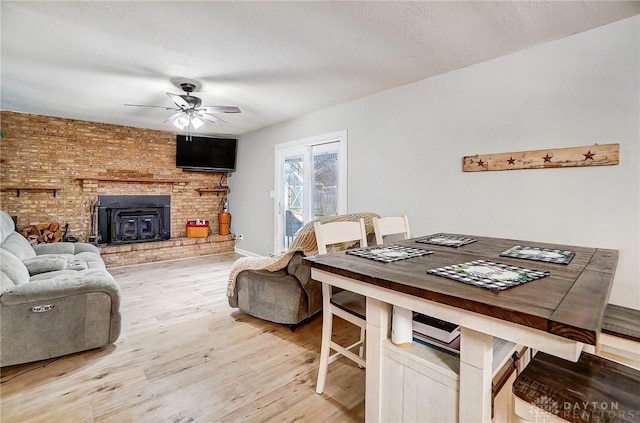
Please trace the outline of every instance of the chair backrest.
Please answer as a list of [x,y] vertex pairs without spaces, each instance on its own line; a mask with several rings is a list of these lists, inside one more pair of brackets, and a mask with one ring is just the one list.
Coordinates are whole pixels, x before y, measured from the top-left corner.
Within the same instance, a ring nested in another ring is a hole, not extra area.
[[323,224],[314,221],[314,230],[317,242],[318,250],[319,254],[327,254],[327,246],[337,244],[354,241],[359,241],[361,247],[367,247],[367,239],[364,219],[360,218],[359,221],[349,221],[331,222]]
[[408,218],[405,214],[404,216],[380,217],[382,218],[372,217],[376,240],[377,245],[384,244],[384,237],[388,235],[399,235],[403,237],[400,239],[409,239],[411,236],[409,226]]

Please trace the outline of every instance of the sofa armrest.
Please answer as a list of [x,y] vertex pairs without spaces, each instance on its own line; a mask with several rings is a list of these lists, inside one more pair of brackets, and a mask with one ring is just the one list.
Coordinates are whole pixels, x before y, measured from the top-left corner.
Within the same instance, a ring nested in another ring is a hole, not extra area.
[[0,317],[1,321],[0,364],[4,366],[18,364],[60,356],[99,347],[117,340],[121,332],[120,291],[118,284],[107,271],[98,269],[89,269],[83,271],[61,270],[33,276],[29,281],[6,289],[0,296]]
[[303,290],[306,292],[308,300],[308,314],[311,316],[322,309],[322,293],[321,284],[317,281],[311,279],[311,267],[304,264],[303,261],[304,256],[302,252],[296,252],[291,259],[287,267],[287,272],[296,277],[300,283]]
[[7,289],[0,297],[0,305],[12,305],[42,301],[48,301],[79,294],[95,292],[104,292],[111,297],[112,313],[118,312],[120,306],[121,294],[119,286],[115,280],[107,271],[100,269],[90,269],[82,271],[65,270],[50,272],[32,277],[30,281]]

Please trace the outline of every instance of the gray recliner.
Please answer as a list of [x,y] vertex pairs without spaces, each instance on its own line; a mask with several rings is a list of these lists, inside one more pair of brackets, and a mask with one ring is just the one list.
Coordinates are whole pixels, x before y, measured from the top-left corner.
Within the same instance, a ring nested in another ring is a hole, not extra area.
[[14,222],[7,213],[0,211],[0,367],[46,359],[99,347],[116,341],[121,330],[120,301],[120,288],[106,268],[97,248],[93,244],[63,242],[31,246],[27,240],[15,230]]
[[[304,255],[316,255],[318,251],[314,230],[314,220],[299,228],[293,244],[288,251],[278,258],[271,259],[258,257],[255,263],[251,263],[251,258],[241,258],[234,263],[234,268],[238,267],[238,273],[232,268],[227,293],[230,306],[255,317],[281,324],[296,325],[318,314],[322,309],[322,286],[320,282],[311,279],[311,268],[303,263]],[[368,242],[372,242],[375,238],[372,218],[380,216],[371,212],[359,212],[348,214],[322,217],[317,220],[322,223],[341,221],[357,221],[361,218],[365,220]],[[349,245],[341,245],[341,249],[349,248]]]
[[242,311],[255,317],[282,324],[296,325],[319,313],[322,308],[322,300],[321,283],[310,278],[310,267],[303,264],[303,252],[297,252],[292,257],[285,269],[273,272],[265,270],[246,270],[239,273],[236,280],[237,296],[237,307]]

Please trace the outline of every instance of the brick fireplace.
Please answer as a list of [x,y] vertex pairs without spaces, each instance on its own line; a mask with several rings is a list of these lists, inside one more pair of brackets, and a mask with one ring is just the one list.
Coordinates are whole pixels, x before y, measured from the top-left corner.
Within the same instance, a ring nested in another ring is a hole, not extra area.
[[[0,208],[16,218],[19,229],[30,224],[55,221],[68,226],[68,234],[84,242],[98,235],[97,213],[92,207],[104,198],[115,196],[142,196],[171,198],[168,216],[160,218],[160,212],[129,207],[138,210],[134,215],[119,213],[124,220],[117,237],[137,237],[132,243],[111,242],[98,244],[107,266],[115,266],[233,251],[232,236],[219,236],[217,220],[225,195],[201,190],[220,184],[227,185],[227,175],[218,173],[184,172],[175,166],[175,133],[4,111],[0,111],[2,134],[0,138],[0,179],[2,183],[0,194]],[[211,232],[208,238],[186,238],[186,221],[205,218],[211,222]],[[148,242],[149,233],[160,230],[160,240],[154,233],[152,242]]]

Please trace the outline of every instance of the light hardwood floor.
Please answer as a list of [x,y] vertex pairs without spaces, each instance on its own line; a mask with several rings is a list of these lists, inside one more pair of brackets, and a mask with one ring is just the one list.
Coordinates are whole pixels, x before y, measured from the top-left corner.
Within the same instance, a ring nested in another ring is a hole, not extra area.
[[[200,257],[110,269],[122,289],[122,334],[114,345],[59,358],[1,369],[0,419],[3,423],[20,422],[273,422],[347,422],[364,420],[364,370],[344,358],[330,366],[324,395],[315,394],[321,334],[321,316],[295,329],[254,318],[229,307],[225,294],[228,274],[233,261],[240,256],[234,252]],[[334,331],[341,341],[358,338],[358,328],[337,322]]]

